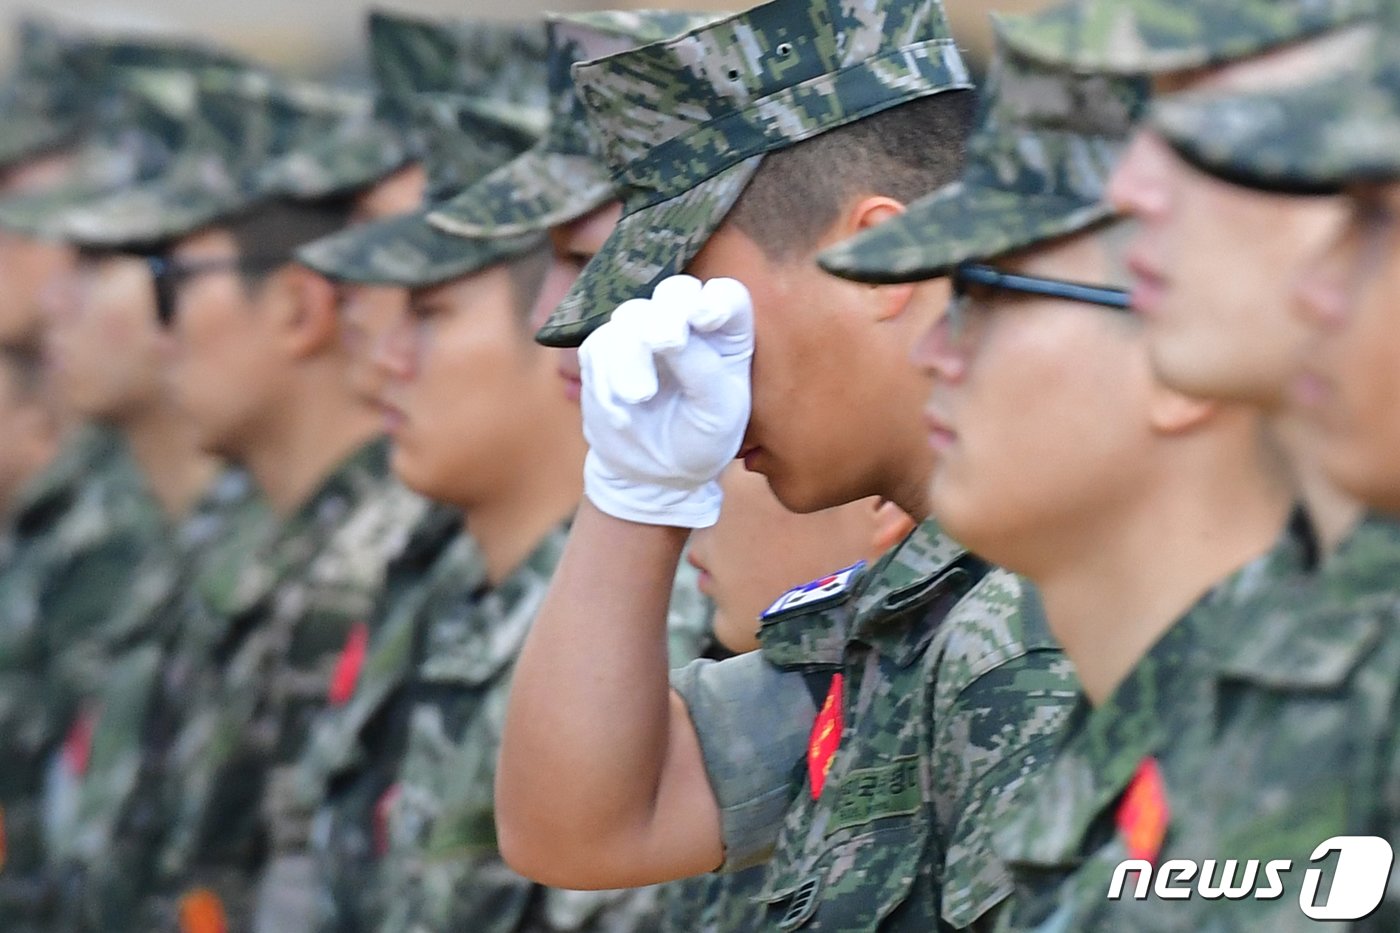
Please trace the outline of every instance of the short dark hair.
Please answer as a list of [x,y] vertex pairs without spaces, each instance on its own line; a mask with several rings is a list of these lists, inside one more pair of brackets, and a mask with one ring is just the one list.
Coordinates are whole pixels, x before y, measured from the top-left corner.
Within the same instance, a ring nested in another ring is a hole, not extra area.
[[355,200],[350,197],[335,197],[312,201],[274,200],[259,205],[222,225],[232,236],[242,257],[263,257],[293,263],[295,252],[304,245],[339,231],[351,223]]
[[975,106],[975,93],[958,89],[914,100],[834,129],[765,156],[756,173],[726,219],[757,243],[768,258],[783,261],[811,250],[836,220],[851,198],[864,193],[882,194],[907,203],[956,180],[962,172],[965,145]]

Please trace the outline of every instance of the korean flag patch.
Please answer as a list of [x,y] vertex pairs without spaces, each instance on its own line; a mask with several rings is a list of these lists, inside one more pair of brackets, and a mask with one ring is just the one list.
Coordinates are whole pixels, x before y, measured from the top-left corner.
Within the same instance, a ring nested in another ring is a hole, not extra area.
[[865,561],[859,561],[854,565],[804,585],[792,589],[779,598],[761,615],[760,619],[767,619],[778,614],[797,608],[828,600],[847,591],[858,574],[865,566]]

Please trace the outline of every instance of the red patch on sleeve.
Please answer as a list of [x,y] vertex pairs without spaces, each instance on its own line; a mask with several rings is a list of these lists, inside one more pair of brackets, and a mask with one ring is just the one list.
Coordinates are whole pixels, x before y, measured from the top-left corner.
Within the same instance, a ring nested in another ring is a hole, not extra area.
[[368,626],[363,622],[358,622],[351,627],[344,646],[334,669],[328,693],[329,704],[334,707],[343,706],[353,697],[366,656],[368,644]]
[[220,898],[212,891],[206,888],[196,888],[185,893],[179,900],[179,923],[180,933],[228,933],[228,925],[226,913]]
[[1120,803],[1116,815],[1116,823],[1125,840],[1129,858],[1144,860],[1154,864],[1162,846],[1170,817],[1170,810],[1160,769],[1154,757],[1148,757],[1141,762]]
[[90,761],[96,714],[92,709],[84,707],[77,714],[64,741],[62,749],[62,762],[71,775],[81,776],[86,773]]
[[842,702],[843,696],[843,675],[837,672],[833,677],[827,696],[810,733],[807,757],[811,793],[814,800],[820,798],[836,750],[839,744],[843,726]]

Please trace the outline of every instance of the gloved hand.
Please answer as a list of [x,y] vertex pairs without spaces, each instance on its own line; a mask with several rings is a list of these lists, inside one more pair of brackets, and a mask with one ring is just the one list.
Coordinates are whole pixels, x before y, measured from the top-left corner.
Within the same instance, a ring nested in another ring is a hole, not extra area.
[[584,467],[585,493],[597,508],[615,517],[641,523],[696,528],[712,525],[717,520],[722,496],[717,477],[738,452],[751,411],[750,368],[754,345],[752,306],[747,289],[735,279],[717,278],[702,285],[693,277],[681,275],[667,278],[655,287],[652,298],[626,301],[580,347],[583,429],[590,448]]

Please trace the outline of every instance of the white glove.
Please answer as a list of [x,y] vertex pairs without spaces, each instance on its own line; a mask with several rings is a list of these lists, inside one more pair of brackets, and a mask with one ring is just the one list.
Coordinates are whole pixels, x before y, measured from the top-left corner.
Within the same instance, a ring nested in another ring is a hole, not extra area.
[[717,520],[722,496],[717,477],[738,452],[751,411],[750,366],[754,344],[752,306],[747,289],[738,280],[719,278],[702,284],[692,276],[670,276],[655,287],[652,298],[626,301],[580,347],[583,429],[590,448],[584,467],[585,493],[597,508],[615,517],[641,523],[695,528],[710,526]]

